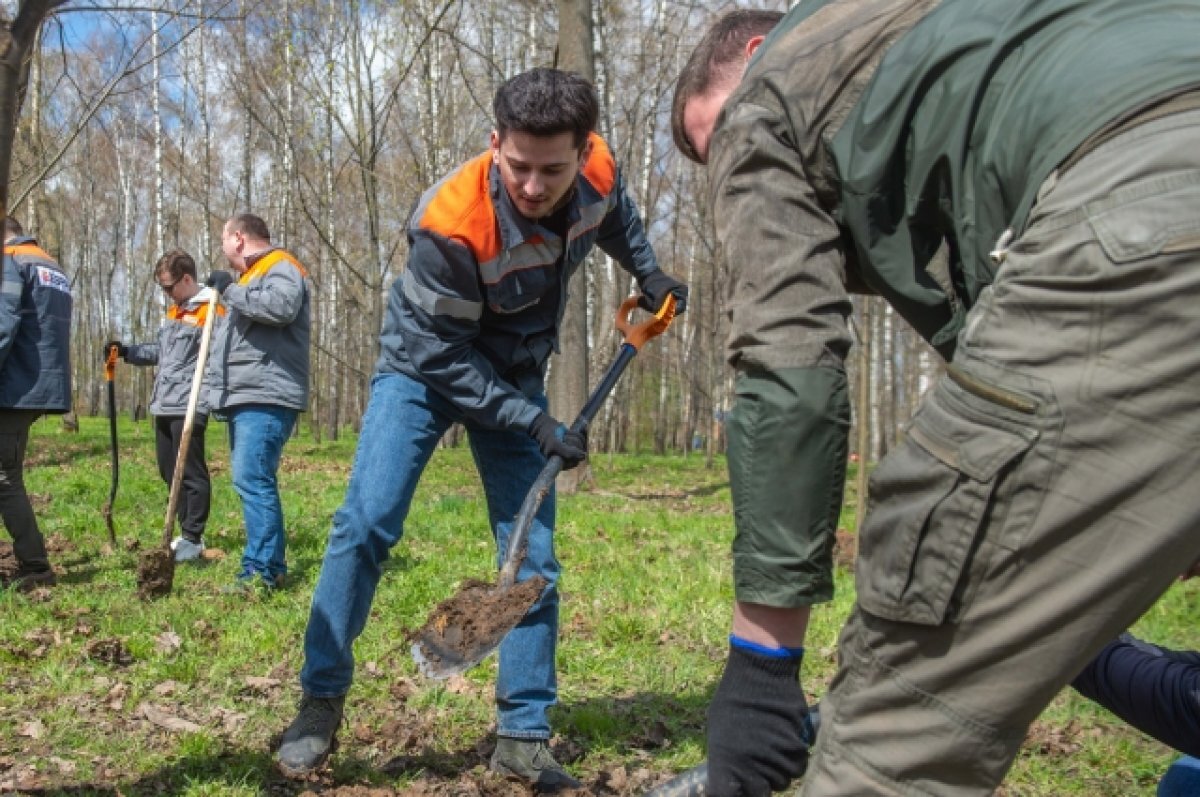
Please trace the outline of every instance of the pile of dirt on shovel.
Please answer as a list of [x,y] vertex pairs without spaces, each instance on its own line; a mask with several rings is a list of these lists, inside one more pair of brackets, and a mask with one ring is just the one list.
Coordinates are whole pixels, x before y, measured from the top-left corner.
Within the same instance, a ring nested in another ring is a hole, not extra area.
[[[425,638],[435,638],[460,660],[469,660],[481,646],[488,646],[518,624],[545,587],[547,581],[539,575],[517,583],[506,589],[475,579],[465,580],[456,594],[438,604],[431,613],[427,622],[410,636],[410,640],[418,642]],[[444,659],[428,646],[423,646],[422,650],[430,664],[437,668]]]

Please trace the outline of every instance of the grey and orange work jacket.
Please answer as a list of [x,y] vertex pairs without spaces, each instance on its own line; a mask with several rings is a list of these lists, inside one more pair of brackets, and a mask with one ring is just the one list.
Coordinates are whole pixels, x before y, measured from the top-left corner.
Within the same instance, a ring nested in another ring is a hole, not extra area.
[[[158,365],[151,397],[150,412],[156,416],[174,417],[186,414],[203,332],[208,314],[208,302],[213,289],[203,288],[181,304],[171,303],[156,342],[130,345],[124,359],[134,366]],[[198,411],[207,415],[207,407],[202,390]],[[218,318],[226,313],[219,303],[216,307]]]
[[253,404],[276,406],[303,411],[307,410],[309,398],[311,315],[311,294],[307,272],[296,257],[282,249],[272,248],[247,259],[247,269],[221,296],[227,315],[216,319],[209,361],[205,376],[206,399],[210,411],[220,414],[225,409]]
[[595,244],[641,283],[659,268],[636,208],[629,196],[609,148],[599,136],[592,134],[592,152],[577,178],[568,210],[566,239],[519,214],[505,190],[490,151],[468,161],[422,195],[411,218],[408,233],[410,248],[406,271],[392,284],[381,337],[380,373],[400,373],[421,380],[460,409],[467,421],[488,428],[526,429],[540,411],[529,398],[542,392],[548,358],[557,348],[557,335],[566,301],[568,283]]
[[32,237],[18,236],[9,240],[4,247],[2,270],[0,274],[0,408],[65,413],[71,409],[70,324],[73,303],[69,279],[58,264]]

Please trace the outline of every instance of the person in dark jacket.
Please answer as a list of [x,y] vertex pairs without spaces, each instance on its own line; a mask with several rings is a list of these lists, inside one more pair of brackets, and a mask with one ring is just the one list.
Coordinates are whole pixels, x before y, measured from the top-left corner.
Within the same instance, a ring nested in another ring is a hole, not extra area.
[[39,246],[35,238],[25,235],[19,221],[8,216],[4,222],[4,247],[0,289],[0,515],[13,541],[13,550],[19,568],[7,586],[22,591],[55,584],[56,578],[49,561],[46,546],[24,484],[24,460],[31,424],[45,413],[67,413],[71,407],[70,331],[72,300],[70,281],[58,263]]
[[[351,648],[366,622],[385,559],[400,538],[418,479],[442,435],[457,421],[465,426],[482,482],[498,551],[504,551],[519,506],[550,455],[560,455],[569,469],[586,457],[586,433],[569,432],[548,410],[544,382],[548,360],[556,345],[570,281],[594,246],[599,246],[638,282],[649,304],[656,307],[672,292],[682,308],[687,288],[661,271],[608,146],[594,131],[599,107],[593,86],[576,74],[536,68],[504,82],[494,98],[496,125],[489,150],[457,168],[421,196],[408,226],[408,268],[392,285],[381,337],[381,351],[345,500],[335,516],[307,626],[301,683],[304,693],[297,717],[284,734],[276,761],[287,776],[304,776],[323,765],[332,749],[355,665]],[[541,575],[548,583],[538,600],[500,646],[496,693],[499,740],[490,766],[549,790],[578,784],[550,754],[548,710],[556,701],[555,652],[558,620],[557,563],[553,542],[555,504],[552,492],[544,501],[531,527],[518,581]]]
[[259,587],[269,591],[281,585],[287,571],[284,515],[278,487],[278,472],[283,450],[301,412],[307,410],[309,397],[311,291],[307,271],[295,255],[273,245],[266,221],[252,213],[240,213],[227,220],[222,231],[222,251],[237,277],[225,270],[212,271],[205,283],[219,291],[227,314],[216,321],[205,378],[206,402],[213,416],[227,421],[232,481],[242,503],[246,542],[233,591]]
[[[175,249],[164,254],[155,265],[154,277],[170,302],[156,342],[125,345],[118,341],[110,341],[105,348],[105,355],[114,344],[121,358],[132,365],[157,367],[149,409],[155,420],[156,456],[160,476],[168,486],[172,484],[212,289],[200,286],[194,260],[187,252]],[[177,562],[200,560],[204,551],[203,535],[210,509],[211,485],[205,454],[205,435],[208,411],[201,392],[185,459],[177,510],[180,534],[170,543]],[[224,315],[224,306],[217,304],[217,316]]]
[[1200,327],[1200,4],[1175,0],[1014,0],[806,0],[781,18],[743,10],[724,17],[703,38],[679,78],[672,108],[673,137],[683,154],[708,166],[711,215],[730,274],[728,359],[737,371],[737,400],[727,426],[735,521],[733,634],[726,668],[708,711],[709,794],[758,797],[805,771],[804,695],[797,681],[810,607],[832,597],[831,554],[843,490],[850,415],[846,375],[851,289],[879,293],[948,361],[946,373],[925,396],[904,438],[872,474],[856,569],[856,604],[839,640],[839,670],[822,702],[823,723],[803,785],[803,795],[990,795],[1005,776],[1034,718],[1095,654],[1158,599],[1182,562],[1200,556],[1193,473],[1200,464],[1200,351],[1193,343]]

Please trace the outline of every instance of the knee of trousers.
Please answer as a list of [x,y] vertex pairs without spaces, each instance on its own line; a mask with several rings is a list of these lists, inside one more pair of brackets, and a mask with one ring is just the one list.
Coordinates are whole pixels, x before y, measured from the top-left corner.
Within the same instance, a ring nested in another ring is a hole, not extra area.
[[1002,780],[1025,737],[1025,728],[995,726],[988,720],[1004,713],[1003,706],[990,707],[1004,698],[982,683],[974,688],[957,687],[949,693],[928,677],[919,655],[899,664],[883,660],[870,648],[860,613],[852,618],[840,642],[840,670],[827,698],[822,703],[822,748],[808,776],[835,778],[829,782],[875,782],[877,793],[909,793],[914,786],[919,793],[942,794],[953,784],[960,794],[990,794]]

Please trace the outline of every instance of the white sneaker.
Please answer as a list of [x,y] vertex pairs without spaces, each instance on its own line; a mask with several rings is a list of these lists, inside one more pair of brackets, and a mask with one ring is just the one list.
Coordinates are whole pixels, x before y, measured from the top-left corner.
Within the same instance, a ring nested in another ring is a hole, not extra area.
[[205,549],[203,542],[199,543],[194,543],[181,536],[175,538],[171,543],[170,547],[175,553],[175,561],[179,562],[192,561],[201,558]]

